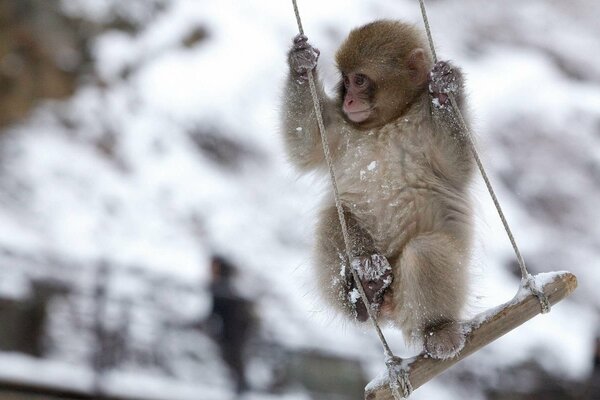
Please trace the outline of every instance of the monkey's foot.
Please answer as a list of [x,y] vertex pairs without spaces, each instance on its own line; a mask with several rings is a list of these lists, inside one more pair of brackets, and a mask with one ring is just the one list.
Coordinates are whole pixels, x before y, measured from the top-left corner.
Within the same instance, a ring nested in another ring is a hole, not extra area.
[[[369,302],[369,306],[373,312],[377,313],[384,300],[384,294],[391,284],[393,280],[392,269],[388,261],[383,255],[376,254],[361,256],[353,258],[351,262],[351,267],[356,271],[367,298]],[[365,305],[361,298],[358,290],[353,280],[349,293],[349,300],[354,306],[356,317],[359,321],[363,322],[368,319],[368,313]]]
[[424,333],[425,337],[424,336],[425,351],[432,357],[438,359],[447,359],[456,356],[464,346],[465,342],[465,332],[459,323],[452,321],[426,329]]
[[457,91],[459,87],[458,80],[454,70],[448,62],[440,61],[435,64],[430,73],[429,91],[434,98],[434,104],[439,107],[443,107],[447,105],[449,101],[449,93],[453,93]]

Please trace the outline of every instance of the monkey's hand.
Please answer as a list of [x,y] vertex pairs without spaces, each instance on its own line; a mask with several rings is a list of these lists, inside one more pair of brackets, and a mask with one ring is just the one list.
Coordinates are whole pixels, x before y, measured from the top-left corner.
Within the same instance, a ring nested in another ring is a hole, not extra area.
[[[391,284],[393,280],[392,269],[388,261],[383,255],[377,253],[371,255],[361,256],[353,258],[351,262],[351,267],[356,271],[366,295],[371,310],[376,314],[384,299],[384,294]],[[354,306],[354,309],[357,320],[363,322],[368,319],[368,314],[366,306],[360,297],[360,293],[356,287],[356,284],[353,279],[348,294],[350,303]]]
[[316,67],[320,52],[317,48],[312,47],[308,42],[308,38],[304,35],[299,34],[293,38],[293,44],[288,54],[288,61],[292,74],[298,83],[305,83],[308,79],[308,71],[315,69]]
[[449,103],[449,93],[456,94],[461,84],[461,74],[446,61],[440,61],[435,64],[430,72],[429,89],[430,94],[433,96],[433,104],[438,107],[445,108]]

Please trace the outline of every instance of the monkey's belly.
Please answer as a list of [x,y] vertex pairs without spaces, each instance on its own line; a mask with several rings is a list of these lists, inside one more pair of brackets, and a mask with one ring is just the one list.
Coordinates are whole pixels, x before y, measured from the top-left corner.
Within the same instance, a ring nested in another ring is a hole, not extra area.
[[362,227],[370,233],[380,251],[389,257],[396,256],[410,239],[422,232],[433,229],[434,220],[439,218],[439,196],[431,184],[437,180],[431,168],[430,157],[424,134],[406,130],[393,124],[393,132],[377,132],[355,137],[352,150],[345,153],[337,169],[339,175],[338,184],[342,200],[357,219]]
[[436,212],[438,200],[432,192],[426,189],[415,188],[410,186],[404,186],[391,191],[383,188],[379,191],[371,191],[367,193],[342,193],[342,201],[348,207],[359,222],[362,228],[366,229],[371,235],[378,249],[390,258],[397,255],[408,241],[420,233],[433,230],[438,216]]

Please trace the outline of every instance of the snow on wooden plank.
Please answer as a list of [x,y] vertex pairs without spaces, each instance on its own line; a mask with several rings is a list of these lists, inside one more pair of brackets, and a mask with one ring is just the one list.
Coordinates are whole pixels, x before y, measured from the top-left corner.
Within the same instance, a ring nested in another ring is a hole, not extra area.
[[[441,360],[433,359],[422,353],[412,359],[403,360],[401,364],[406,366],[412,389],[416,389],[458,362],[542,312],[538,298],[521,287],[516,296],[510,301],[498,307],[481,314],[465,324],[465,330],[469,332],[464,347],[456,357],[449,359]],[[542,288],[552,306],[571,294],[577,288],[577,278],[569,272],[558,272],[535,275],[534,282],[536,287]],[[389,388],[389,381],[387,375],[376,378],[365,387],[365,400],[394,400]]]

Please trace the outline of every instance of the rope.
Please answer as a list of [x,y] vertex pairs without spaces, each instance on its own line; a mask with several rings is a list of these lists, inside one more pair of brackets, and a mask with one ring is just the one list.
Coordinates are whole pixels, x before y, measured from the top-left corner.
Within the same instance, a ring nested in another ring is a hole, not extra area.
[[389,386],[395,399],[398,399],[400,394],[398,393],[401,389],[402,398],[408,398],[412,392],[413,388],[409,379],[409,373],[402,363],[403,360],[395,356],[393,359],[389,359],[385,362],[388,368]]
[[[472,154],[475,160],[488,191],[492,199],[514,251],[521,271],[522,280],[532,293],[537,297],[540,302],[542,313],[546,313],[550,311],[550,304],[545,294],[534,286],[533,278],[528,271],[511,229],[508,223],[491,183],[475,146],[472,134],[465,121],[454,96],[452,93],[448,93],[451,104],[457,117],[463,134],[467,139]],[[430,27],[425,7],[424,0],[419,0],[422,15],[434,63],[438,61],[433,41]]]
[[[409,397],[411,386],[405,371],[397,371],[394,367],[395,363],[398,358],[394,356],[380,327],[374,316],[364,289],[356,271],[350,266],[351,256],[351,244],[347,228],[347,224],[341,202],[332,160],[326,135],[326,130],[324,124],[314,78],[313,71],[309,70],[307,74],[309,85],[321,138],[325,159],[328,166],[334,197],[336,207],[345,245],[346,255],[354,281],[367,310],[368,316],[372,323],[382,344],[386,358],[386,365],[388,369],[388,374],[390,378],[390,388],[395,400]],[[293,6],[298,28],[300,34],[304,34],[302,23],[297,4],[297,0],[292,0]],[[399,385],[402,390],[402,396],[399,391]]]
[[427,33],[427,35],[431,52],[433,57],[434,63],[437,63],[437,56],[436,52],[431,33],[429,22],[426,11],[424,1],[420,0],[419,0],[421,12],[424,23]]

